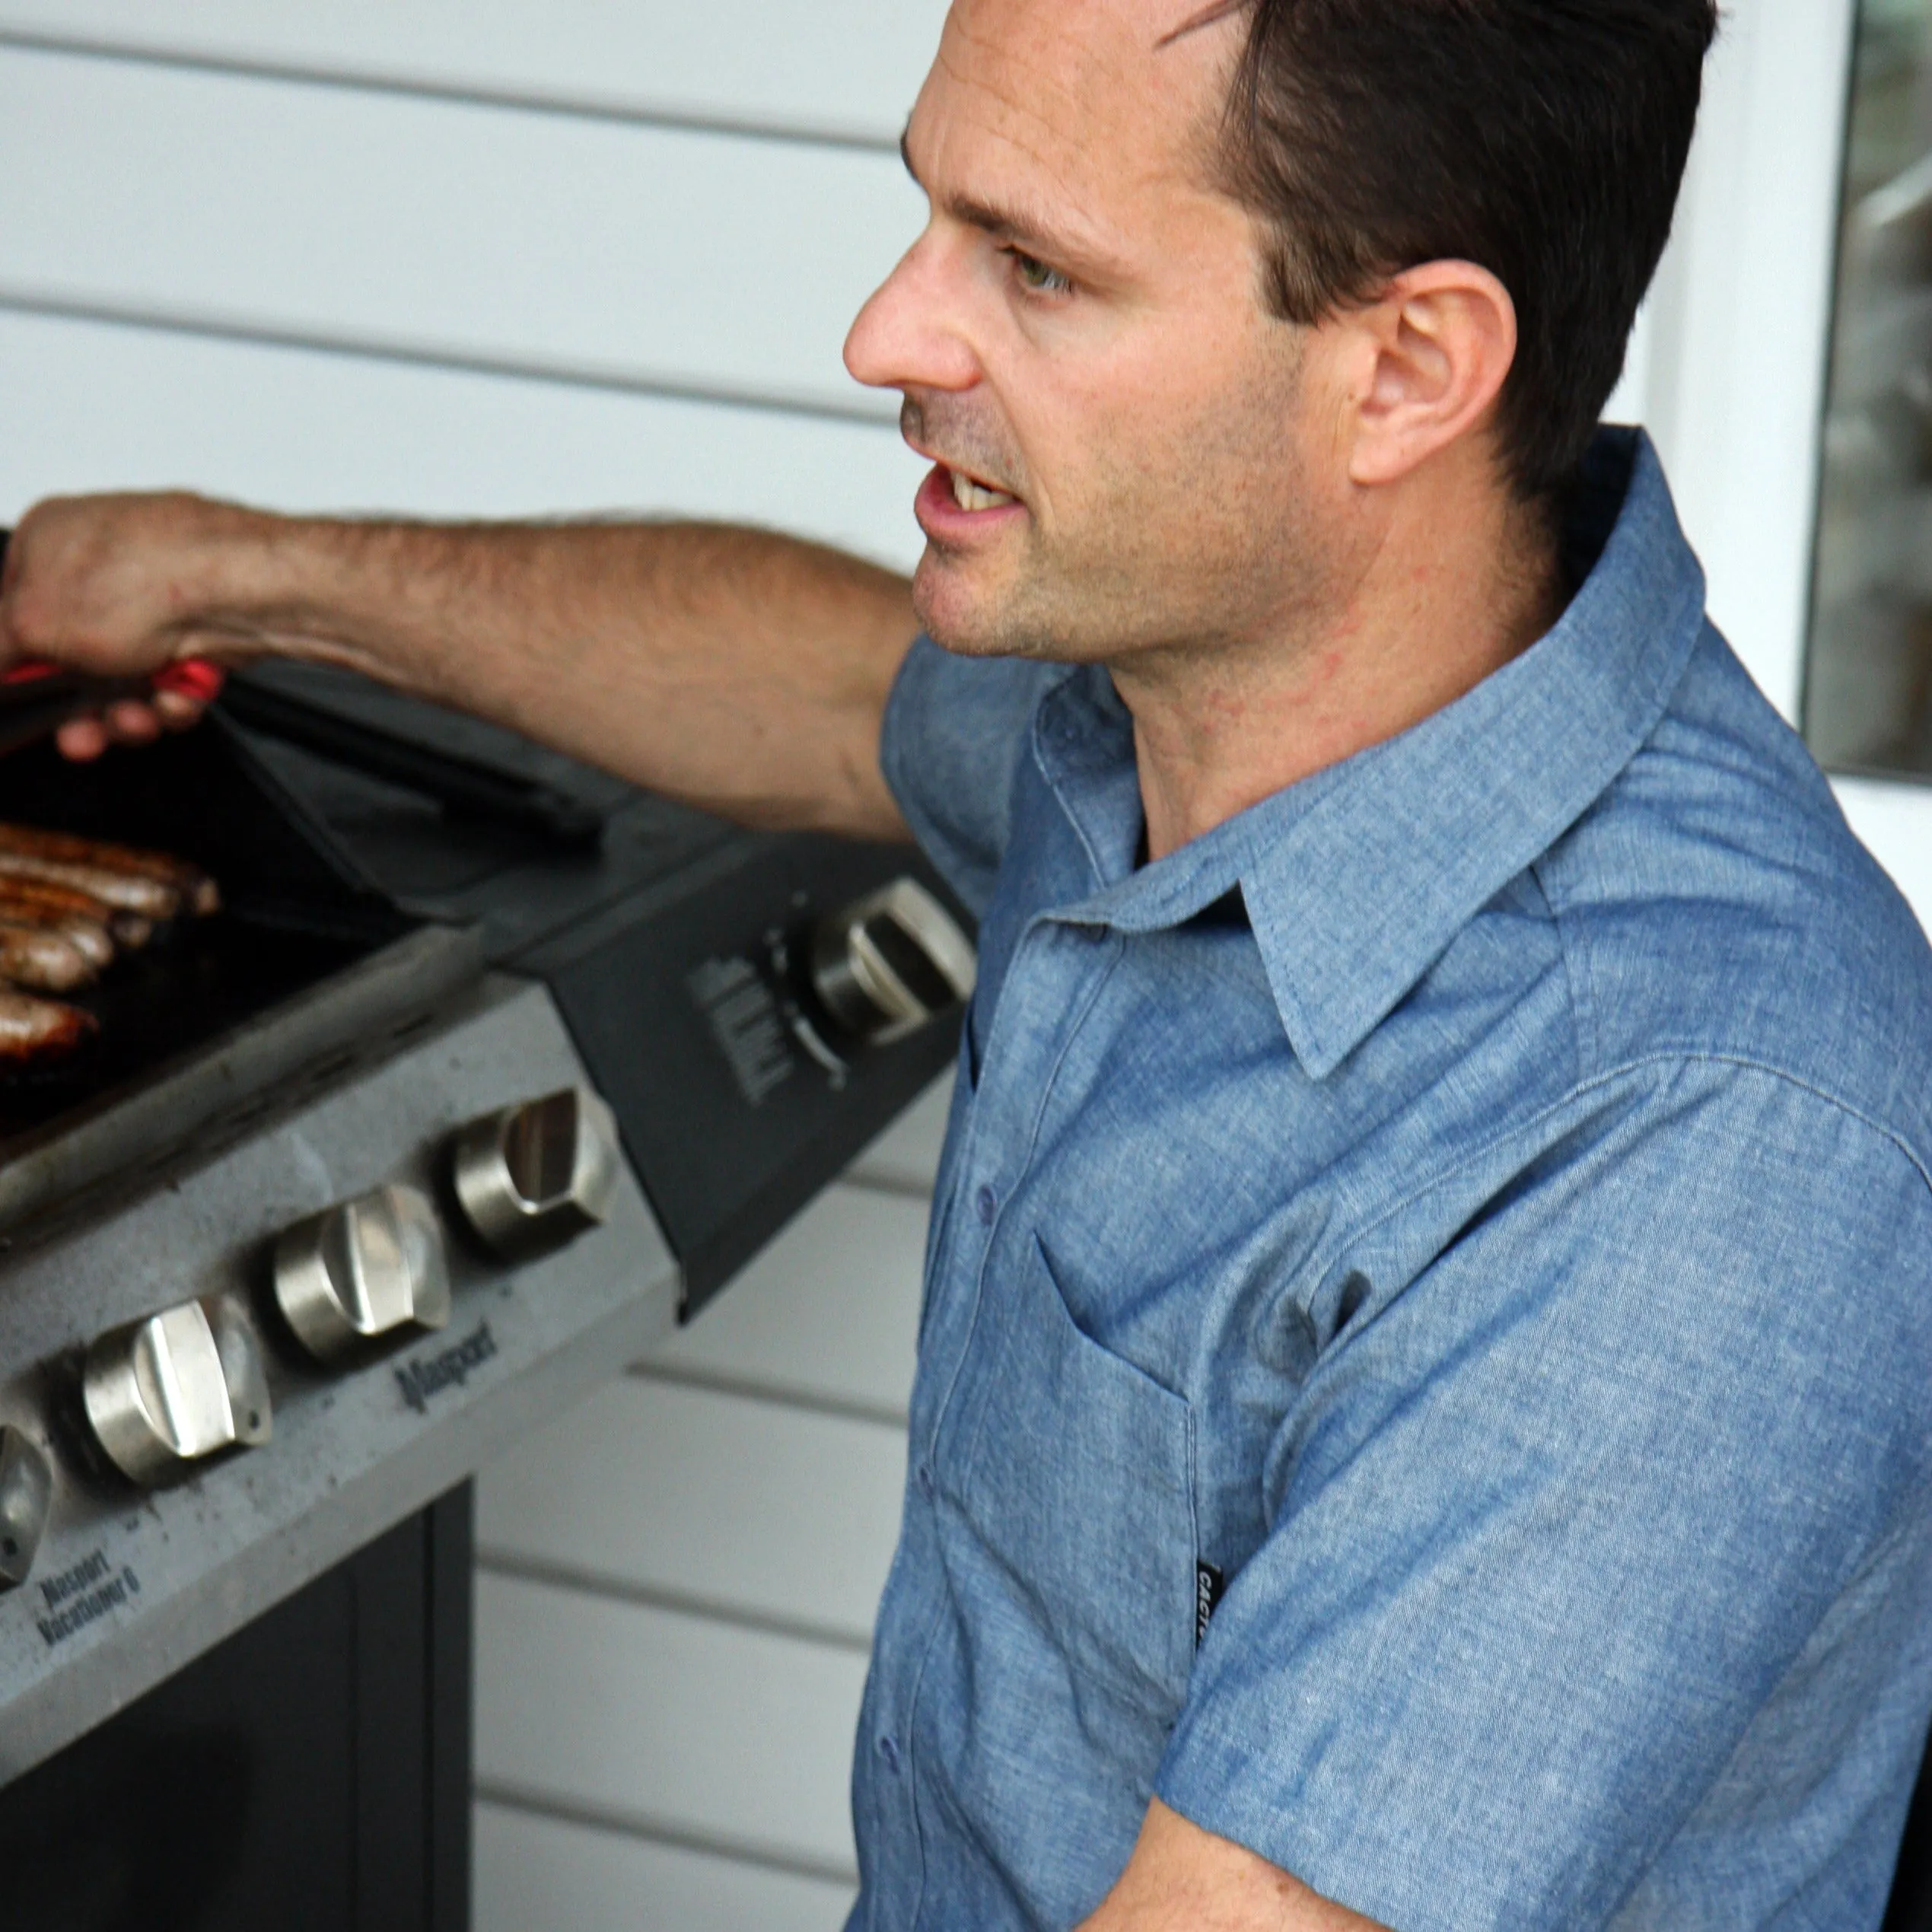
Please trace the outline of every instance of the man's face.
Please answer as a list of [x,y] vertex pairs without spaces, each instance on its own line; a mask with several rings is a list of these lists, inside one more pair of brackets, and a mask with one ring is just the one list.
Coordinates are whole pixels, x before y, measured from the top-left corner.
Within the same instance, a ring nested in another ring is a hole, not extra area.
[[1268,635],[1312,598],[1321,578],[1323,471],[1298,376],[1303,334],[1262,309],[1254,222],[1212,182],[1213,145],[1243,27],[1238,17],[1172,36],[1201,10],[1201,0],[954,0],[938,56],[908,125],[906,158],[932,205],[928,228],[855,323],[846,359],[860,380],[902,391],[906,439],[938,465],[919,493],[916,512],[928,540],[914,584],[918,616],[937,639],[956,651],[1113,660],[1152,646],[1220,647]]

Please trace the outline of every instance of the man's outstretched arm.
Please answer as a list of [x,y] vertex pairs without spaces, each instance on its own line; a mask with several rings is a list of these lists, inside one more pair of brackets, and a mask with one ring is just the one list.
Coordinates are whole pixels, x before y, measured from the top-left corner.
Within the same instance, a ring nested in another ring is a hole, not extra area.
[[1322,1897],[1252,1851],[1196,1826],[1157,1799],[1151,1803],[1128,1867],[1107,1897],[1076,1932],[1383,1932],[1374,1922]]
[[[642,785],[751,824],[902,836],[905,826],[878,768],[880,723],[893,678],[918,628],[906,581],[848,555],[775,534],[723,526],[616,522],[461,526],[280,517],[183,494],[53,499],[21,519],[0,583],[0,654],[41,655],[94,672],[126,675],[193,654],[236,661],[266,654],[348,666],[404,689],[490,718]],[[65,746],[80,756],[98,749],[108,733],[92,723],[68,727]],[[109,721],[113,735],[137,739],[154,725],[137,707]]]

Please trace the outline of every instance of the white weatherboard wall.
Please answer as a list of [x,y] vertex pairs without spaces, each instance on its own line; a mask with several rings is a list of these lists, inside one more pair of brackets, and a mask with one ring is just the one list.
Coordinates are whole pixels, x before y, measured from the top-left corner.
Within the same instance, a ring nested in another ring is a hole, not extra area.
[[[851,384],[839,358],[848,319],[916,232],[922,211],[895,148],[944,16],[941,0],[338,0],[324,8],[269,0],[0,0],[0,523],[46,493],[177,485],[292,508],[498,517],[622,509],[755,520],[909,563],[918,465],[897,441],[894,404]],[[803,1217],[691,1330],[484,1477],[479,1505],[476,1914],[479,1932],[834,1932],[853,1895],[848,1768],[870,1627],[896,1533],[925,1213],[943,1110],[935,1094]]]

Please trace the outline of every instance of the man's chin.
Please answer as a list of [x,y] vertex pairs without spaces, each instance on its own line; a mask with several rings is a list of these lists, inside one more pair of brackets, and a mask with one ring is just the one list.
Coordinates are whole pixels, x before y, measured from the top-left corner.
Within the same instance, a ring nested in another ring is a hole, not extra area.
[[929,541],[913,577],[912,596],[915,610],[925,634],[950,652],[967,656],[1007,655],[1011,647],[1004,641],[997,616],[1000,600],[985,586],[969,581],[974,574]]
[[1107,603],[1099,586],[1086,584],[1081,573],[1051,567],[1036,549],[1023,556],[960,554],[929,540],[913,577],[914,609],[926,634],[951,654],[972,657],[1011,657],[1065,664],[1106,661],[1116,648],[1118,633],[1106,621]]
[[925,634],[950,653],[966,657],[1027,656],[1052,658],[1061,655],[1024,617],[1022,598],[1014,585],[989,583],[991,575],[978,560],[971,565],[950,557],[930,542],[913,578],[914,609]]

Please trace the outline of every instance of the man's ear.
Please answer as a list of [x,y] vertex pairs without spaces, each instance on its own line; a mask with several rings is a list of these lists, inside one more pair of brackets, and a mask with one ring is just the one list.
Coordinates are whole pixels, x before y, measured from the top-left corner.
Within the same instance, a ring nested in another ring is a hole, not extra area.
[[1507,289],[1492,273],[1471,263],[1450,260],[1424,263],[1396,276],[1378,300],[1334,319],[1348,340],[1338,345],[1348,374],[1350,479],[1358,485],[1372,487],[1398,482],[1484,422],[1512,366],[1518,341],[1516,310]]

